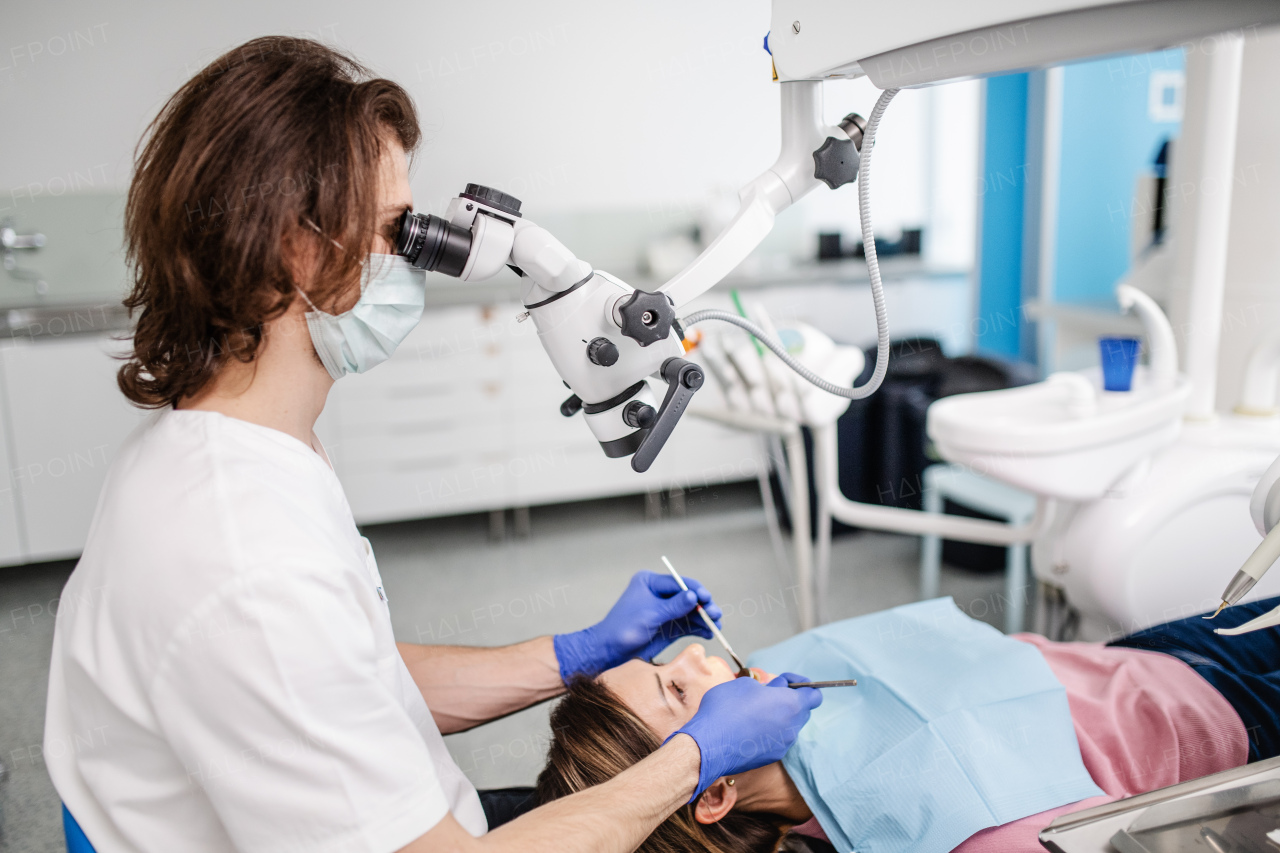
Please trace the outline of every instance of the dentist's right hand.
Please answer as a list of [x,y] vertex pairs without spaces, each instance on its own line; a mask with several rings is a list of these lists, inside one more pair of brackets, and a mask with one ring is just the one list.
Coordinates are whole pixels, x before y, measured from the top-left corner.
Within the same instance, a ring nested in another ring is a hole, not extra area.
[[788,688],[789,683],[810,680],[794,673],[782,673],[767,685],[745,677],[717,685],[706,692],[695,715],[680,729],[673,733],[667,740],[683,734],[692,738],[699,747],[701,762],[698,783],[689,802],[693,802],[718,778],[764,766],[780,759],[794,742],[801,728],[808,720],[812,710],[820,705],[823,698],[820,690],[813,688]]

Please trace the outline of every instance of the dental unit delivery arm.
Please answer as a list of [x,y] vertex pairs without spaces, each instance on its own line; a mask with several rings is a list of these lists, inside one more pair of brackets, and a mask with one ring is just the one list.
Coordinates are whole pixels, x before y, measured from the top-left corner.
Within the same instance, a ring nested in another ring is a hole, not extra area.
[[[1255,489],[1250,502],[1250,511],[1255,525],[1264,536],[1263,540],[1251,554],[1232,578],[1222,595],[1222,604],[1214,616],[1224,608],[1238,603],[1280,558],[1280,457],[1268,467]],[[1233,636],[1280,624],[1280,606],[1238,627],[1217,629],[1216,633]]]
[[[898,89],[1049,65],[1084,57],[1167,47],[1234,28],[1280,23],[1280,4],[1270,0],[994,0],[934,5],[926,15],[913,4],[856,4],[841,0],[773,0],[771,31],[765,40],[779,84],[782,115],[781,149],[776,162],[741,191],[740,210],[729,225],[688,267],[653,292],[640,291],[581,260],[545,230],[521,217],[519,199],[473,183],[449,205],[444,217],[405,214],[396,250],[417,266],[478,282],[508,266],[522,276],[525,319],[532,319],[549,358],[572,393],[559,407],[564,416],[582,415],[608,457],[631,457],[634,470],[647,471],[703,382],[702,368],[683,359],[683,329],[676,312],[729,274],[769,234],[776,216],[822,183],[833,189],[859,178],[859,209],[877,322],[877,360],[872,378],[860,388],[818,387],[853,399],[873,393],[887,369],[888,331],[869,212],[869,161],[880,114]],[[824,79],[866,76],[885,90],[866,124],[854,114],[833,126],[824,122],[820,87]],[[667,385],[661,404],[645,379],[655,376]],[[685,321],[730,318],[701,311]],[[770,346],[793,370],[797,365],[777,347]]]

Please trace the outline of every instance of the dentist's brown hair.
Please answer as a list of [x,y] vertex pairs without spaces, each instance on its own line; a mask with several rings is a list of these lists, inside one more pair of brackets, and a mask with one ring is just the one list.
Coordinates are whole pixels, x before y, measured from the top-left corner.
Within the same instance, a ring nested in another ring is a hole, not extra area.
[[[132,353],[117,375],[121,390],[136,406],[165,407],[202,392],[230,359],[252,363],[263,341],[264,324],[286,312],[300,286],[321,309],[330,310],[358,283],[361,263],[370,251],[377,228],[379,168],[387,145],[393,140],[411,154],[421,139],[415,109],[408,92],[392,81],[376,78],[350,56],[312,40],[274,36],[249,41],[208,64],[167,101],[140,142],[125,210],[125,236],[133,283],[124,304],[136,318]],[[292,256],[301,246],[315,259],[318,272],[308,282],[297,281]]]

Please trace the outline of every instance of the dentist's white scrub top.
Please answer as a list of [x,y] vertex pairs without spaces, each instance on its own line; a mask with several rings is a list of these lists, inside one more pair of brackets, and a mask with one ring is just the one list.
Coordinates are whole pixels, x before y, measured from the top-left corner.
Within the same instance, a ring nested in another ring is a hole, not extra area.
[[332,469],[314,450],[284,433],[211,412],[166,410],[129,437],[108,473],[84,553],[60,599],[50,675],[44,757],[56,789],[99,853],[123,851],[361,851],[390,853],[423,834],[450,811],[473,836],[486,832],[486,821],[475,790],[450,757],[425,702],[397,652],[379,572]]

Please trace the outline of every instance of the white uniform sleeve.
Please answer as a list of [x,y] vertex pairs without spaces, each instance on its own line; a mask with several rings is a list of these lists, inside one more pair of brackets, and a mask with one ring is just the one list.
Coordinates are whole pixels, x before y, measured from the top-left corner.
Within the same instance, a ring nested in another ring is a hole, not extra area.
[[189,783],[202,789],[239,851],[390,852],[404,846],[434,826],[449,810],[423,738],[380,674],[399,664],[395,652],[379,654],[370,620],[347,575],[285,570],[238,579],[200,607],[175,634],[150,691],[161,729],[187,771]]

